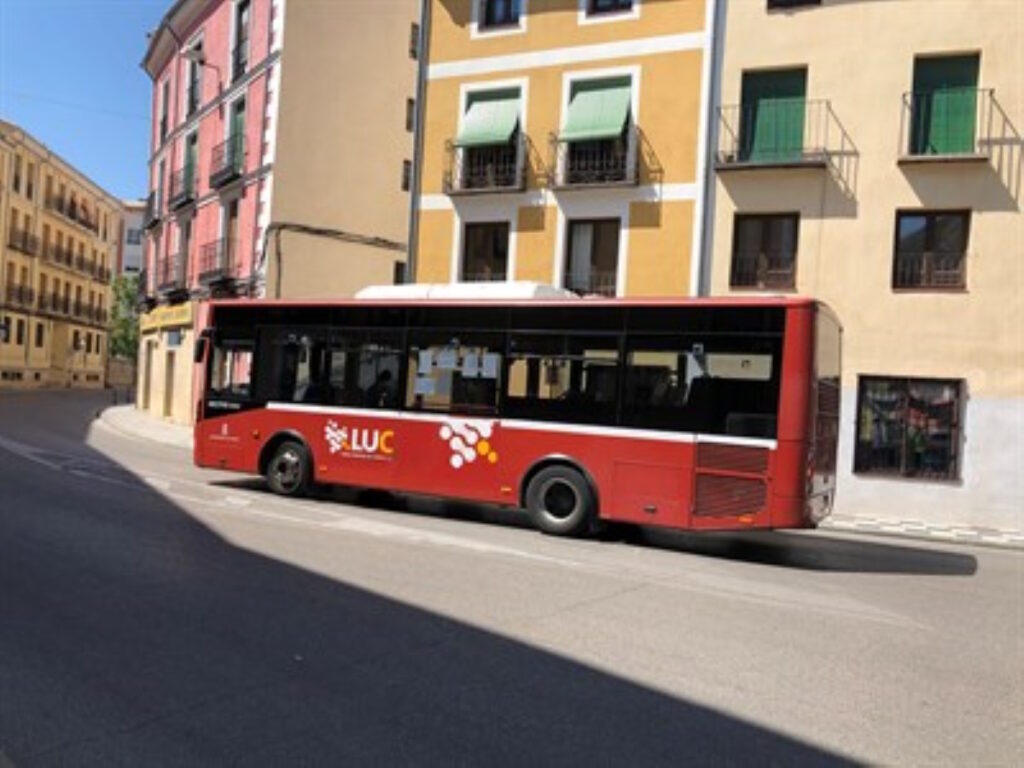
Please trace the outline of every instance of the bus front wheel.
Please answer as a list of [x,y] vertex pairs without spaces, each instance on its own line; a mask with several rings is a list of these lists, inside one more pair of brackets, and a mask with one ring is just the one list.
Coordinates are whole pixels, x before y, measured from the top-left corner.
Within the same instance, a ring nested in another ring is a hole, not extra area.
[[544,533],[566,536],[580,536],[591,532],[596,522],[596,499],[589,482],[578,470],[564,466],[552,466],[541,470],[531,479],[526,492],[526,506],[531,520]]
[[285,441],[278,446],[267,465],[266,476],[268,484],[275,493],[285,496],[294,497],[304,495],[308,489],[311,472],[311,464],[308,452],[303,445],[295,441]]

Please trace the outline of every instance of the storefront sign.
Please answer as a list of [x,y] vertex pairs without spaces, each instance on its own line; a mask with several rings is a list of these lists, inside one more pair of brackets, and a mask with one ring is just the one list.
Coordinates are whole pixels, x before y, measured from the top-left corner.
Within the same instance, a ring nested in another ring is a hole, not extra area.
[[140,331],[144,333],[171,327],[191,326],[193,322],[193,306],[190,301],[182,304],[162,306],[140,316]]

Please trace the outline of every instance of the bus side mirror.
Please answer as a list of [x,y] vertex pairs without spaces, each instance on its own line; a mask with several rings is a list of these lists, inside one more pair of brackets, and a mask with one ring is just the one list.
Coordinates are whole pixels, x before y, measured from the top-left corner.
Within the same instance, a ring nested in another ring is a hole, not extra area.
[[197,339],[194,350],[194,363],[198,364],[203,362],[205,358],[208,344],[208,337],[202,336]]

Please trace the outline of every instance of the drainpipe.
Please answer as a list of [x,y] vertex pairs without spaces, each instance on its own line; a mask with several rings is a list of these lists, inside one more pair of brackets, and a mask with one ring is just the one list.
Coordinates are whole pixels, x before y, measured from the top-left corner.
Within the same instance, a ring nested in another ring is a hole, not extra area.
[[703,178],[698,179],[702,189],[703,210],[698,212],[699,221],[695,222],[700,229],[700,248],[696,256],[698,260],[698,271],[690,292],[706,297],[710,292],[716,185],[715,160],[718,143],[718,110],[720,101],[726,14],[728,0],[711,0],[713,8],[710,13],[709,26],[706,32],[710,43],[708,53],[709,59],[706,71],[703,99],[707,112],[704,129],[706,144],[702,151]]
[[407,262],[406,260],[405,283],[415,282],[418,254],[418,215],[419,201],[422,184],[421,175],[424,137],[423,120],[425,108],[427,69],[429,57],[429,34],[431,18],[431,0],[420,0],[420,26],[417,52],[418,66],[415,102],[413,163],[410,193]]

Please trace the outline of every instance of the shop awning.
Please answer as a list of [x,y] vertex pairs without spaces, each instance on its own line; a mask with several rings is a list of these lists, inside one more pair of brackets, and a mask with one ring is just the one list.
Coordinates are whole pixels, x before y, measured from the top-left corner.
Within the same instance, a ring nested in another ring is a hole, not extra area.
[[503,144],[509,142],[519,120],[520,101],[517,95],[510,97],[478,100],[471,104],[463,119],[462,127],[454,143],[461,147],[467,147]]
[[564,141],[575,141],[613,138],[622,134],[629,113],[631,90],[629,83],[623,83],[621,81],[597,87],[588,87],[575,93],[570,103],[565,126],[560,137]]

